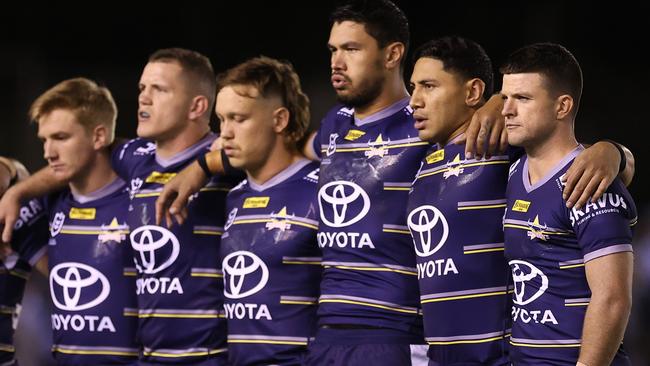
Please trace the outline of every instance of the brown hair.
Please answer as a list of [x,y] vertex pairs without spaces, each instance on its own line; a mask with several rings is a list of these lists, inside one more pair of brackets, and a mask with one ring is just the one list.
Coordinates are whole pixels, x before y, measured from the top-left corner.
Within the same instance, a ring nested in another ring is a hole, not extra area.
[[290,115],[288,125],[284,132],[289,142],[294,143],[300,147],[304,142],[310,121],[309,98],[302,90],[300,80],[292,65],[288,62],[278,60],[264,56],[260,56],[248,60],[219,75],[217,84],[218,90],[231,85],[244,85],[254,87],[263,97],[276,96],[280,97],[284,106],[288,109]]
[[39,96],[32,104],[29,111],[29,116],[31,120],[38,123],[39,119],[57,109],[64,109],[69,110],[75,113],[80,124],[89,130],[99,125],[104,125],[109,132],[109,143],[114,140],[114,134],[117,115],[117,108],[110,92],[106,87],[100,86],[93,81],[86,78],[79,77],[62,81]]

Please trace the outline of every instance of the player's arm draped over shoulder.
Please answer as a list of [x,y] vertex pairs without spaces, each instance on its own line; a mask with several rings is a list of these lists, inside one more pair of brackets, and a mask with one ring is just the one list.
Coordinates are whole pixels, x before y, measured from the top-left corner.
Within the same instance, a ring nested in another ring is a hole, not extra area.
[[217,149],[207,153],[196,161],[190,164],[165,185],[161,193],[156,202],[156,223],[160,225],[164,216],[167,227],[171,227],[173,220],[180,224],[184,222],[187,217],[187,205],[190,196],[200,190],[207,182],[211,175],[224,173],[224,167],[222,159],[222,150]]
[[2,242],[10,242],[13,228],[19,215],[20,203],[23,200],[39,197],[58,190],[64,187],[68,183],[58,178],[49,167],[45,167],[37,172],[12,186],[7,190],[0,200],[0,225],[3,225]]

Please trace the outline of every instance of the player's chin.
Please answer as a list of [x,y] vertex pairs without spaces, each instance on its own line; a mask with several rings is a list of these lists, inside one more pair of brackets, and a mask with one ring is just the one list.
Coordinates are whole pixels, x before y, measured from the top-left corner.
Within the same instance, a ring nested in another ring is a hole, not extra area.
[[424,128],[425,129],[418,129],[418,135],[421,140],[433,143],[438,142],[433,140],[435,140],[435,131],[432,131],[428,129]]
[[63,168],[53,168],[52,170],[54,174],[54,177],[62,181],[68,181],[72,179],[74,175],[70,170]]
[[155,131],[154,131],[146,125],[142,123],[140,123],[141,124],[138,124],[137,130],[136,132],[138,137],[143,138],[151,139],[155,139],[156,135]]
[[228,155],[228,160],[230,165],[234,168],[242,170],[245,170],[247,166],[245,160],[240,158],[236,155]]
[[509,132],[508,135],[508,144],[514,146],[523,147],[526,143],[527,139],[520,135],[516,133],[513,133]]

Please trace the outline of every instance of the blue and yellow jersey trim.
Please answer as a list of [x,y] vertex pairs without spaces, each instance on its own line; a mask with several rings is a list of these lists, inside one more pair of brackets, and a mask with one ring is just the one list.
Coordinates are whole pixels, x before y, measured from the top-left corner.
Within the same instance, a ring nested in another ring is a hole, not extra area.
[[293,215],[282,216],[267,214],[269,215],[246,215],[238,216],[233,220],[232,225],[256,224],[261,223],[282,223],[304,227],[314,230],[318,230],[318,221]]
[[461,160],[457,162],[443,163],[433,168],[421,170],[416,177],[417,180],[434,175],[445,173],[455,169],[481,166],[496,165],[510,165],[510,160],[508,156],[493,156],[488,159],[478,160],[475,159]]
[[401,313],[414,314],[418,315],[421,314],[418,308],[409,306],[405,306],[397,304],[369,298],[345,295],[322,294],[319,299],[319,304],[328,303],[340,303],[370,307]]
[[533,339],[515,338],[511,338],[509,343],[514,346],[524,347],[539,348],[572,348],[581,346],[581,340],[577,339],[550,340],[541,340]]
[[228,343],[247,344],[263,344],[286,345],[290,345],[307,346],[309,339],[306,337],[276,336],[266,335],[256,335],[234,334],[229,334],[227,339]]
[[509,328],[508,330],[479,334],[462,335],[442,337],[426,337],[425,340],[430,345],[439,346],[443,346],[463,344],[475,344],[500,341],[511,336],[511,331]]
[[363,271],[386,272],[390,272],[407,275],[416,276],[418,273],[416,268],[397,265],[389,264],[380,264],[361,262],[347,262],[325,261],[322,264],[324,268],[333,268],[347,270]]
[[115,347],[86,346],[72,345],[66,345],[56,344],[52,346],[52,352],[67,354],[82,355],[109,355],[114,356],[137,357],[139,354],[139,349],[135,348]]
[[504,296],[513,293],[513,287],[500,286],[496,287],[473,289],[456,291],[437,293],[423,295],[420,297],[422,305],[429,303],[450,301],[493,296]]

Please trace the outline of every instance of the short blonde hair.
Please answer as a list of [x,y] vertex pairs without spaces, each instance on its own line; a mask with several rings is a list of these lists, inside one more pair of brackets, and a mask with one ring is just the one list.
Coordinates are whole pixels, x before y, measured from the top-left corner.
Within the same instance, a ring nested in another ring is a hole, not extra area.
[[112,143],[114,139],[117,114],[117,108],[111,93],[106,87],[100,86],[92,80],[80,77],[66,80],[59,83],[42,94],[34,101],[29,110],[29,116],[32,121],[38,123],[39,119],[55,110],[62,109],[69,110],[75,113],[80,124],[89,130],[99,125],[105,126],[109,132],[109,138],[108,142]]

